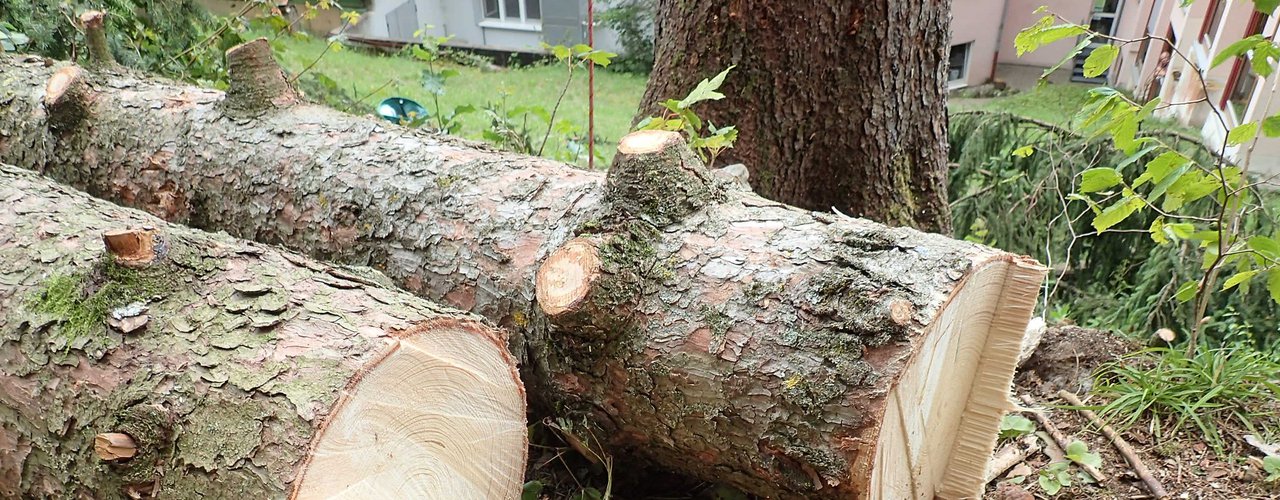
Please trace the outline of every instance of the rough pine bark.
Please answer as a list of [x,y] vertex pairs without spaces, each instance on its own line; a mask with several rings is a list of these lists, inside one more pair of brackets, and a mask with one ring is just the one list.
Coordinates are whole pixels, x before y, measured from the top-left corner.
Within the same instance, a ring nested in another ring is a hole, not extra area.
[[721,90],[727,98],[698,104],[697,114],[717,126],[735,125],[740,131],[737,144],[723,155],[724,163],[743,162],[749,168],[752,187],[766,198],[817,211],[838,211],[895,226],[910,226],[941,233],[950,232],[950,216],[946,199],[947,155],[945,74],[951,0],[866,1],[824,0],[797,2],[758,0],[711,1],[659,0],[656,28],[656,59],[637,119],[661,113],[663,100],[683,97],[702,80],[735,65]]
[[0,164],[0,498],[325,498],[342,493],[368,498],[518,498],[527,453],[524,390],[500,334],[474,317],[381,285],[386,279],[373,271],[332,266],[257,244],[171,225],[149,215],[96,200],[27,171]]
[[[543,159],[492,151],[488,147],[301,103],[266,110],[254,117],[228,113],[223,93],[118,73],[94,75],[90,117],[73,128],[59,128],[40,98],[53,69],[35,63],[0,66],[0,76],[13,83],[0,115],[0,158],[22,162],[81,189],[179,221],[379,269],[408,290],[484,315],[512,332],[512,349],[523,359],[526,385],[550,412],[587,425],[619,457],[639,456],[678,471],[774,497],[837,498],[959,496],[970,494],[990,452],[1040,271],[1031,261],[969,243],[832,214],[812,213],[760,198],[712,175],[677,141],[652,141],[670,148],[622,155],[607,176]],[[549,315],[536,300],[538,268],[570,241],[587,241],[600,260],[599,279],[591,284],[587,314]]]

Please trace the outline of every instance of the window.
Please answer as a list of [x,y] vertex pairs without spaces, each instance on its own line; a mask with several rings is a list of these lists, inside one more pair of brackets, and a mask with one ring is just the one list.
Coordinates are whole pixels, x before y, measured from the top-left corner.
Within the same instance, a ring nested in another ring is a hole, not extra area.
[[1208,14],[1202,27],[1201,32],[1201,38],[1211,43],[1217,34],[1228,2],[1224,0],[1214,0],[1209,6]]
[[[1242,119],[1253,96],[1259,77],[1252,71],[1251,66],[1246,59],[1251,58],[1253,54],[1248,54],[1245,59],[1237,59],[1228,83],[1228,91],[1223,95],[1222,107],[1231,107],[1237,119]],[[1242,36],[1246,37],[1263,33],[1268,19],[1267,14],[1255,13],[1250,22],[1248,28]]]
[[969,50],[972,42],[962,44],[954,45],[950,48],[948,76],[948,82],[954,82],[962,80],[967,76],[967,66],[969,55]]
[[484,0],[484,18],[495,19],[508,22],[526,22],[532,20],[541,20],[540,0]]

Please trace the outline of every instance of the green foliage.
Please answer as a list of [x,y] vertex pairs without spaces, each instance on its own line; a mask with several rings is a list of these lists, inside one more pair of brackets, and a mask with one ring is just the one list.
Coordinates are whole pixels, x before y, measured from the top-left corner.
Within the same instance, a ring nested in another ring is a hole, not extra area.
[[107,315],[114,309],[171,292],[176,278],[170,266],[160,265],[137,270],[120,266],[109,260],[102,260],[86,274],[60,275],[52,277],[41,294],[30,299],[26,305],[30,311],[55,316],[61,320],[60,335],[67,339],[65,344],[69,349],[77,340],[105,333]]
[[[471,105],[460,105],[446,111],[441,104],[440,99],[445,93],[448,80],[459,75],[459,71],[453,68],[440,66],[439,63],[443,57],[442,46],[450,40],[453,36],[426,36],[424,31],[432,26],[427,26],[424,30],[420,30],[414,34],[423,40],[420,44],[412,45],[408,48],[413,57],[420,61],[425,62],[427,66],[421,73],[422,88],[431,96],[434,109],[430,111],[435,120],[435,128],[438,132],[456,134],[462,127],[461,116],[465,114],[475,112],[476,108]],[[422,117],[405,124],[407,126],[416,127],[428,122],[431,117]]]
[[0,22],[0,52],[10,51],[9,52],[25,49],[30,42],[30,38],[25,34],[18,31],[18,29],[8,22]]
[[1035,424],[1029,419],[1020,415],[1011,413],[1004,416],[1001,421],[999,432],[999,437],[1003,439],[1020,437],[1035,432],[1036,428]]
[[1103,465],[1099,454],[1090,452],[1086,444],[1079,440],[1075,440],[1064,449],[1066,458],[1078,464],[1099,468]]
[[1223,452],[1223,439],[1218,422],[1229,421],[1253,432],[1272,433],[1278,429],[1271,428],[1279,414],[1276,401],[1280,394],[1275,375],[1280,372],[1280,364],[1274,357],[1245,345],[1204,349],[1189,358],[1181,349],[1156,348],[1140,352],[1100,368],[1094,392],[1112,400],[1102,408],[1103,417],[1124,427],[1132,425],[1142,418],[1150,418],[1152,431],[1159,440],[1186,430],[1189,423],[1219,453]]
[[710,168],[714,164],[715,160],[724,150],[732,148],[737,136],[737,130],[735,126],[716,127],[713,123],[703,121],[692,108],[696,105],[706,101],[722,100],[725,96],[719,90],[727,76],[734,66],[730,66],[715,76],[701,81],[687,96],[680,100],[668,99],[661,104],[668,111],[662,116],[648,117],[639,122],[635,128],[642,130],[654,129],[683,132],[691,147]]
[[1038,483],[1048,496],[1056,496],[1064,487],[1068,487],[1072,485],[1072,477],[1069,469],[1069,462],[1055,462],[1050,464],[1038,473]]
[[1022,30],[1016,35],[1014,43],[1019,57],[1028,52],[1034,51],[1043,46],[1064,39],[1089,33],[1087,27],[1074,24],[1055,24],[1056,20],[1053,15],[1045,15],[1033,25]]
[[522,489],[521,500],[538,500],[541,498],[541,494],[544,488],[544,484],[540,481],[534,480],[535,481],[530,481],[524,484]]
[[238,29],[224,29],[224,22],[214,18],[195,0],[75,0],[55,2],[36,0],[10,0],[0,12],[0,22],[29,37],[30,42],[23,50],[59,59],[83,58],[87,56],[83,34],[71,23],[84,10],[97,9],[107,11],[106,26],[109,46],[116,60],[124,65],[210,86],[225,81],[222,54],[228,48],[242,42]]
[[616,71],[638,73],[648,73],[654,65],[655,49],[654,32],[657,4],[656,0],[613,0],[608,4],[608,8],[599,14],[600,24],[615,31],[624,50],[624,55],[618,58],[610,68]]
[[1269,483],[1280,482],[1280,456],[1273,455],[1269,455],[1263,458],[1263,464],[1264,472],[1268,474],[1264,480]]

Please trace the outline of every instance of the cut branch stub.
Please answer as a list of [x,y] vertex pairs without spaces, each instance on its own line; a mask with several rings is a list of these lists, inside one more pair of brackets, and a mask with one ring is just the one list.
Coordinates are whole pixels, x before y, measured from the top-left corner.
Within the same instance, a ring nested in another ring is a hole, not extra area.
[[106,14],[101,11],[91,10],[80,14],[80,20],[84,30],[91,63],[96,66],[109,66],[114,65],[115,61],[108,46],[106,37],[105,20]]
[[608,196],[615,209],[623,215],[640,218],[660,227],[678,222],[685,216],[700,209],[718,198],[713,176],[697,157],[678,133],[658,130],[642,130],[627,135],[620,141],[616,155],[607,177]]
[[103,232],[103,240],[107,250],[114,258],[117,263],[126,267],[135,268],[145,267],[155,260],[156,254],[156,245],[155,230],[147,228],[116,230]]
[[104,461],[111,461],[132,458],[138,453],[137,445],[133,439],[128,434],[117,432],[109,432],[96,435],[94,441],[94,449],[97,456]]
[[554,321],[571,317],[580,312],[588,306],[592,289],[601,275],[601,262],[596,244],[587,238],[578,238],[568,242],[550,255],[537,271],[535,286],[538,303],[543,312]]
[[48,113],[50,122],[56,129],[68,129],[83,121],[88,115],[92,93],[87,84],[84,71],[76,66],[68,66],[60,69],[51,76],[46,83],[45,94],[43,102]]
[[259,38],[234,47],[226,52],[229,81],[225,104],[230,111],[243,114],[257,114],[270,109],[287,107],[299,101],[299,96],[272,55],[270,44],[265,38]]

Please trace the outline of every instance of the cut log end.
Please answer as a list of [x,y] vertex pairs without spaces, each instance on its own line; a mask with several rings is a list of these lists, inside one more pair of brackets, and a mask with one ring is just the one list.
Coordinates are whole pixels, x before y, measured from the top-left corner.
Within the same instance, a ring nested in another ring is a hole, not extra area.
[[981,498],[984,474],[998,435],[998,426],[1005,410],[1011,407],[1008,395],[1028,320],[1034,307],[1044,268],[1019,259],[1003,258],[976,265],[925,333],[926,342],[910,358],[897,385],[888,394],[873,464],[862,464],[870,469],[871,498]]
[[259,38],[228,49],[226,54],[229,82],[227,93],[227,106],[235,111],[254,113],[273,108],[281,108],[289,106],[299,101],[299,96],[274,58],[270,45],[266,38]]
[[154,261],[156,254],[156,230],[148,228],[114,230],[103,233],[103,238],[107,251],[115,260],[119,264],[132,268],[144,267]]
[[482,326],[462,320],[429,323],[403,334],[381,359],[370,364],[349,387],[314,442],[293,498],[327,498],[337,493],[354,498],[518,498],[522,487],[526,453],[524,395],[514,363],[495,334]]
[[95,453],[102,461],[111,461],[127,459],[135,456],[138,452],[138,447],[132,437],[127,434],[118,432],[98,433],[94,440],[94,447]]
[[550,317],[555,318],[579,310],[586,301],[595,282],[600,276],[601,262],[596,247],[590,240],[575,238],[551,254],[538,270],[535,284],[537,300],[542,311]]
[[624,154],[643,154],[656,152],[673,147],[680,147],[685,142],[678,132],[659,130],[642,130],[628,134],[622,138],[618,146],[617,151]]

